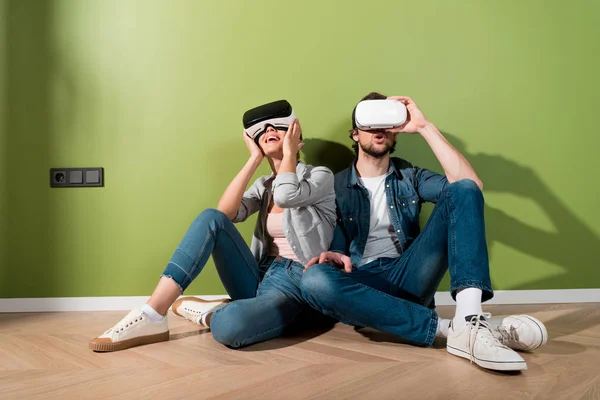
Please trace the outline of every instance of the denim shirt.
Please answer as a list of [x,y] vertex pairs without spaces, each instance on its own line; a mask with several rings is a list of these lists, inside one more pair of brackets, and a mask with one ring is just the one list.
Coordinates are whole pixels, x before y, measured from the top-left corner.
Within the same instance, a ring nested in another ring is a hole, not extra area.
[[[406,250],[420,232],[419,217],[422,202],[431,202],[436,203],[448,183],[446,177],[428,170],[414,166],[407,161],[399,158],[391,158],[388,174],[385,180],[385,191],[390,219],[398,238],[402,252]],[[360,184],[355,165],[356,161],[349,167],[335,175],[335,186],[337,210],[337,224],[330,250],[342,253],[350,256],[353,266],[357,266],[363,256],[370,228],[370,204],[368,190]]]
[[267,257],[271,239],[267,232],[266,225],[269,205],[272,199],[276,205],[284,209],[283,216],[283,229],[290,245],[301,263],[305,265],[311,258],[327,250],[331,244],[336,221],[334,181],[334,175],[330,170],[324,167],[315,167],[299,162],[296,168],[296,173],[289,172],[259,177],[244,194],[236,216],[233,220],[234,223],[245,221],[249,216],[258,211],[259,215],[255,228],[251,246],[251,250],[256,261],[260,263]]

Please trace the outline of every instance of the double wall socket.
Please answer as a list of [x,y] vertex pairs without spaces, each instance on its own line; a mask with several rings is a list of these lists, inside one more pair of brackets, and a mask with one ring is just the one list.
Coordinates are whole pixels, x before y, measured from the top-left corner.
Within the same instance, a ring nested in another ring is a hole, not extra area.
[[50,186],[53,187],[104,187],[104,168],[50,168]]

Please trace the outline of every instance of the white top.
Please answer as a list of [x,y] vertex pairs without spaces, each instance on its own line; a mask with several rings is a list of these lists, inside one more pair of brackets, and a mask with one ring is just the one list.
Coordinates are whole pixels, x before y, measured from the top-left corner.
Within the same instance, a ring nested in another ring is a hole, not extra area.
[[298,258],[290,245],[288,240],[285,235],[283,227],[283,212],[281,213],[269,213],[266,222],[267,232],[271,239],[269,255],[274,256],[281,256],[294,261],[299,262]]
[[371,178],[360,178],[363,185],[369,192],[370,206],[370,224],[368,237],[363,256],[358,265],[359,267],[377,259],[384,257],[394,258],[399,257],[401,253],[399,241],[389,216],[385,188],[385,180],[387,174]]

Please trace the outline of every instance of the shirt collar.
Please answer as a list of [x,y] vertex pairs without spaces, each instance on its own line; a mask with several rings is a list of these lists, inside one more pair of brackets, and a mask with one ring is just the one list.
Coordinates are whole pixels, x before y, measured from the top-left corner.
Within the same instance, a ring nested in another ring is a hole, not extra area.
[[[351,165],[351,169],[349,178],[348,187],[350,187],[358,185],[359,179],[358,174],[356,169],[356,165],[357,159],[355,159]],[[394,174],[400,179],[402,179],[402,175],[399,169],[397,168],[393,158],[390,158],[390,161],[387,175]]]

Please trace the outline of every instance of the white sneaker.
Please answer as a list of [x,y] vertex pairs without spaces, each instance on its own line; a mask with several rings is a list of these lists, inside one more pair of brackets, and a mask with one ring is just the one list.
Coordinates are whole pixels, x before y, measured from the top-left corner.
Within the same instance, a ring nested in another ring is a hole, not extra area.
[[513,350],[502,344],[493,333],[492,329],[485,319],[491,317],[491,314],[483,313],[485,314],[472,316],[461,326],[456,326],[450,325],[447,341],[447,351],[452,354],[458,356],[468,359],[480,366],[487,369],[505,371],[515,371],[526,370],[527,366],[525,360]]
[[227,305],[230,301],[229,299],[209,300],[205,300],[194,297],[184,297],[177,300],[172,306],[172,311],[179,316],[185,318],[198,325],[202,326],[209,327],[206,321],[207,316],[217,310]]
[[159,321],[154,321],[144,312],[139,307],[130,312],[120,321],[114,326],[98,337],[92,339],[89,343],[89,348],[95,351],[106,352],[121,350],[140,345],[160,342],[169,340],[169,335],[168,322],[166,317]]
[[535,318],[527,315],[514,315],[501,319],[499,324],[496,324],[496,321],[490,321],[490,325],[494,328],[494,333],[501,343],[515,350],[526,351],[531,351],[536,349],[543,345],[547,342],[548,336],[547,330],[544,324]]

